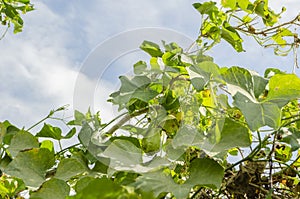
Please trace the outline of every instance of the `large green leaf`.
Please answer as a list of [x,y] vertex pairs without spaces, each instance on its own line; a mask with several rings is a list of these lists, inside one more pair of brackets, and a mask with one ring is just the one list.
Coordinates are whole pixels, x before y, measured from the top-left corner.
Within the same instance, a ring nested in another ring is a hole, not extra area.
[[300,98],[300,78],[298,77],[294,74],[275,74],[269,81],[269,92],[266,101],[272,102],[277,104],[280,108],[290,101],[295,99]]
[[72,178],[73,177],[83,173],[87,171],[87,168],[83,162],[77,159],[73,158],[68,158],[61,160],[61,161],[58,165],[55,177],[56,178],[66,181]]
[[225,81],[228,88],[228,90],[231,94],[233,96],[238,92],[239,92],[246,96],[253,101],[254,101],[254,86],[252,77],[251,73],[247,70],[243,68],[237,67],[232,67],[228,69],[224,68],[222,70],[222,76]]
[[53,178],[42,184],[42,186],[36,191],[31,193],[30,196],[31,199],[64,199],[69,195],[70,189],[69,185],[64,181],[59,179]]
[[189,193],[190,189],[196,185],[204,187],[219,188],[222,182],[224,174],[224,169],[215,161],[211,159],[206,158],[202,159],[197,159],[192,162],[190,166],[190,178],[183,184],[179,184],[175,183],[171,176],[166,174],[160,170],[158,171],[143,174],[143,175],[137,178],[135,185],[136,187],[146,191],[152,191],[156,197],[161,193],[169,193],[167,192],[173,193],[175,197],[179,199],[183,198],[187,198]]
[[187,198],[188,194],[190,190],[190,187],[185,184],[181,185],[175,183],[171,176],[166,174],[161,171],[163,170],[159,170],[159,171],[152,172],[143,174],[142,176],[138,177],[134,185],[137,189],[141,189],[148,192],[153,192],[156,197],[161,193],[169,193],[167,192],[173,193],[176,198],[180,199]]
[[238,92],[234,97],[234,101],[233,104],[240,109],[245,117],[246,120],[249,127],[252,131],[256,131],[257,130],[261,127],[266,126],[266,125],[275,129],[279,127],[281,120],[281,112],[277,105],[268,101],[259,103],[260,102],[254,102],[244,95]]
[[217,189],[221,186],[222,180],[224,176],[224,171],[223,167],[213,160],[208,158],[205,158],[201,159],[196,159],[191,163],[190,168],[190,177],[186,182],[186,184],[190,186],[191,188],[196,185],[208,187],[215,189]]
[[12,156],[14,157],[20,152],[18,151],[35,148],[39,148],[39,143],[36,137],[35,137],[31,134],[28,132],[24,131],[20,131],[14,135],[11,140],[11,142],[8,148],[9,151]]
[[35,148],[35,149],[28,150],[23,152],[19,152],[18,154],[13,160],[6,168],[6,169],[3,171],[9,175],[17,177],[24,180],[26,186],[37,187],[38,187],[46,180],[45,176],[47,171],[48,170],[55,164],[53,152],[52,154],[48,149],[43,148],[39,149]]
[[110,167],[111,167],[117,170],[133,170],[137,169],[136,166],[142,163],[142,151],[141,149],[136,147],[132,142],[125,140],[118,139],[113,141],[102,154],[105,158],[106,157],[110,158]]
[[177,148],[195,146],[201,146],[203,143],[204,138],[203,134],[196,129],[196,127],[189,125],[184,125],[180,127],[172,141],[172,145],[175,149]]
[[[251,145],[251,134],[248,128],[238,122],[228,118],[224,119],[226,120],[219,120],[218,123],[212,132],[216,134],[215,143],[210,143],[208,140],[202,147],[208,151],[215,152],[220,152],[236,147],[246,147]],[[217,131],[216,133],[214,132]]]
[[[88,178],[83,178],[76,184],[81,183],[80,187],[76,185],[76,192],[77,192],[75,196],[68,197],[68,198],[77,199],[83,199],[81,198],[88,199],[94,199],[98,198],[105,199],[119,198],[121,196],[123,191],[121,186],[106,178],[98,178],[94,179]],[[85,181],[82,184],[81,181]]]

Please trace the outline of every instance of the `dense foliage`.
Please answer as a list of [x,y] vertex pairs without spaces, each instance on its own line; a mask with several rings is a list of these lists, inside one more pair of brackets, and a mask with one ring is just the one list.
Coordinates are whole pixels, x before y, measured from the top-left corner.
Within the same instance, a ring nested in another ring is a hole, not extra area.
[[[108,123],[102,123],[98,112],[94,115],[89,111],[85,114],[75,111],[74,120],[66,122],[60,119],[70,130],[63,134],[62,129],[44,122],[50,119],[58,119],[55,114],[65,110],[65,106],[52,111],[41,121],[29,128],[18,128],[6,121],[0,123],[1,143],[1,158],[0,165],[2,173],[0,180],[0,194],[2,198],[20,198],[24,190],[29,190],[30,198],[163,198],[290,198],[299,197],[300,187],[300,143],[300,78],[274,68],[267,68],[263,76],[239,66],[227,67],[218,66],[208,54],[208,50],[223,39],[239,52],[244,50],[240,33],[246,33],[256,38],[260,44],[274,46],[275,52],[287,52],[291,49],[298,47],[298,36],[290,29],[299,22],[298,18],[280,25],[277,21],[281,14],[276,14],[267,6],[268,0],[258,0],[252,3],[246,0],[222,0],[222,8],[213,2],[195,3],[194,6],[202,16],[199,38],[191,49],[185,50],[176,44],[163,42],[161,46],[146,40],[139,47],[151,56],[148,62],[138,61],[133,67],[134,73],[132,77],[120,76],[121,85],[118,91],[111,94],[109,101],[119,107],[120,115]],[[62,139],[70,139],[78,137],[78,143],[66,148],[54,149],[54,142],[60,143]],[[253,26],[258,19],[262,19],[261,28]],[[34,136],[30,131],[39,125],[40,129]]]

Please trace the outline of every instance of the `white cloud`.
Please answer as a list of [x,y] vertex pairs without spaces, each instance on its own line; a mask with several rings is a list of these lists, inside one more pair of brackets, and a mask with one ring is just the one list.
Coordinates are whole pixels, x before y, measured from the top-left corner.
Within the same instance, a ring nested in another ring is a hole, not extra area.
[[9,119],[14,123],[21,126],[31,124],[46,115],[50,110],[72,101],[72,94],[75,80],[78,72],[72,67],[72,63],[69,59],[66,47],[68,40],[68,32],[62,29],[64,24],[60,17],[49,10],[47,6],[41,3],[36,3],[37,10],[27,15],[24,32],[17,35],[8,34],[0,43],[1,54],[0,67],[1,72],[0,76],[3,83],[1,85],[1,97],[0,102],[6,106],[0,106],[0,120]]

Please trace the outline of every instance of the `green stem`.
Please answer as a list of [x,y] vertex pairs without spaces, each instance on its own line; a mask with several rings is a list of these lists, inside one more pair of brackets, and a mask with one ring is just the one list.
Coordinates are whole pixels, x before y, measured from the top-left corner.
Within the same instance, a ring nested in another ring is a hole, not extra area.
[[51,117],[52,113],[51,115],[51,111],[49,114],[38,122],[27,129],[26,131],[29,131],[43,122]]
[[67,105],[63,105],[65,106],[60,107],[55,110],[50,111],[50,113],[45,117],[38,122],[27,129],[26,131],[29,131],[43,122],[48,119],[52,117],[51,116],[55,113],[66,109]]
[[300,118],[296,118],[298,119],[295,119],[282,125],[280,128],[285,127],[289,125],[298,121],[300,121]]
[[60,154],[74,147],[81,145],[81,143],[76,143],[78,144],[75,144],[63,149],[60,151],[56,153],[56,155]]
[[58,142],[61,152],[63,150],[61,142],[61,140],[58,140]]

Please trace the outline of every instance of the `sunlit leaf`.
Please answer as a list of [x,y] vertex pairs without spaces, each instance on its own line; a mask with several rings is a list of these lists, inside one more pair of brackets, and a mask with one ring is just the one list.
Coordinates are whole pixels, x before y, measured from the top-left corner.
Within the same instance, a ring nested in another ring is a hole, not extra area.
[[50,152],[54,153],[54,145],[52,141],[48,140],[45,140],[40,143],[40,148],[45,148],[49,150]]
[[227,7],[233,9],[237,8],[236,7],[237,1],[235,0],[222,0],[221,2],[222,6]]
[[153,57],[159,57],[163,55],[163,52],[160,50],[159,45],[156,44],[152,42],[148,41],[144,41],[141,45],[140,48],[144,51],[151,55]]
[[50,125],[45,123],[43,127],[36,135],[38,137],[47,137],[52,138],[58,140],[62,139],[63,138],[61,129],[57,127],[54,127]]
[[286,162],[290,160],[292,156],[292,151],[291,147],[287,146],[289,145],[281,144],[279,144],[275,146],[275,159],[283,162]]
[[277,74],[272,77],[271,78],[269,82],[269,92],[266,101],[270,102],[275,103],[280,107],[282,107],[290,101],[295,99],[300,98],[300,78],[293,74]]

